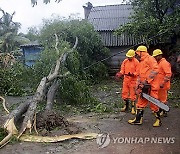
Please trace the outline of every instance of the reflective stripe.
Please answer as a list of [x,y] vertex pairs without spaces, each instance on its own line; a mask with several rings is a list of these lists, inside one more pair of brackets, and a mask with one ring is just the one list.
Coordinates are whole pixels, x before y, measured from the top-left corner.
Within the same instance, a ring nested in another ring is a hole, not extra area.
[[149,77],[150,79],[154,79],[154,77],[159,73],[155,71],[151,71]]
[[164,82],[168,82],[170,79],[170,77],[169,76],[165,76],[164,78]]

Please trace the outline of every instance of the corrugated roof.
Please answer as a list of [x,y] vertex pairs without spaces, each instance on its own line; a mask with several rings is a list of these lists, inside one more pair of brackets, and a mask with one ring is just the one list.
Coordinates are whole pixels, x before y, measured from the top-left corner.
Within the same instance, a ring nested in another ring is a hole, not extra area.
[[100,6],[94,7],[92,8],[90,13],[88,17],[88,20],[93,24],[96,31],[112,31],[118,28],[120,26],[118,25],[123,25],[129,21],[129,19],[128,18],[133,11],[132,9],[132,5],[125,4],[122,4],[118,5],[114,5]]
[[27,44],[20,45],[20,47],[35,47],[40,46],[38,47],[43,46],[37,42],[39,41],[34,41],[32,42],[31,42]]
[[99,31],[100,37],[101,35],[102,42],[103,42],[105,46],[123,46],[134,45],[138,43],[140,43],[133,37],[131,36],[133,35],[128,35],[124,34],[118,35],[118,36],[112,33],[114,32],[110,31]]

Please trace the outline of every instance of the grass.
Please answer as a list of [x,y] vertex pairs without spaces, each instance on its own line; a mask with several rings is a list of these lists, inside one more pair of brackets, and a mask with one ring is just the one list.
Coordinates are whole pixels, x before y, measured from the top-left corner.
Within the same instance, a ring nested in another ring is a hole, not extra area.
[[69,114],[74,115],[78,115],[84,113],[92,112],[101,113],[114,113],[119,112],[121,107],[122,107],[122,100],[120,95],[121,87],[121,82],[117,82],[112,80],[105,80],[98,84],[91,86],[91,93],[94,99],[90,103],[86,104],[82,102],[77,104],[72,104],[69,102],[63,102],[62,100],[56,101],[53,107],[53,109],[62,113],[62,115],[66,115]]
[[[2,128],[0,128],[0,141],[1,141],[7,136],[7,132]],[[19,139],[18,140],[16,136],[12,136],[10,142],[8,143],[14,144],[21,141]]]
[[[110,80],[105,80],[98,84],[91,86],[91,92],[94,99],[90,102],[88,103],[78,102],[78,104],[71,104],[71,102],[65,102],[60,99],[59,100],[57,99],[54,104],[53,107],[54,110],[59,112],[63,115],[78,115],[84,113],[92,112],[101,113],[107,112],[110,113],[116,113],[120,111],[120,109],[123,105],[123,101],[121,97],[122,83],[122,81],[116,82],[118,81]],[[169,101],[174,103],[171,103],[173,107],[177,107],[180,108],[180,82],[179,78],[176,78],[172,80],[171,84],[171,88],[169,93],[168,96]],[[41,111],[45,109],[46,102],[43,102],[37,105],[37,111]],[[10,107],[10,110],[14,109],[17,105],[17,104]],[[2,102],[0,105],[0,109],[2,109]]]
[[7,132],[2,128],[0,128],[0,141],[2,141],[3,140],[6,135],[7,137]]
[[178,108],[180,108],[180,78],[178,77],[174,78],[171,82],[171,88],[169,92],[168,93],[168,99],[171,103],[172,101],[172,106]]

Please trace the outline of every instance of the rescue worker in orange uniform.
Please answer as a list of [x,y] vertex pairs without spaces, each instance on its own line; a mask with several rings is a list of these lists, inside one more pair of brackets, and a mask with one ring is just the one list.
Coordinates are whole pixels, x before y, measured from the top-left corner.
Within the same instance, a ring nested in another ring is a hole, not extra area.
[[124,101],[124,106],[125,107],[121,108],[121,112],[124,112],[129,110],[129,99],[131,102],[131,113],[134,114],[135,114],[135,104],[136,96],[135,89],[137,78],[137,73],[139,62],[134,56],[135,56],[135,51],[131,49],[126,53],[126,57],[128,57],[123,61],[121,65],[120,72],[119,71],[116,75],[116,78],[120,78],[120,77],[124,76],[123,83],[122,93],[122,97]]
[[[167,93],[170,88],[170,79],[172,75],[171,69],[171,65],[170,64],[166,59],[162,57],[163,53],[160,49],[157,49],[153,51],[153,55],[152,55],[156,60],[158,62],[159,70],[158,76],[160,88],[158,92],[158,99],[165,104],[167,104]],[[160,110],[160,115],[163,115],[165,117],[167,116],[167,112],[161,109]]]
[[[158,66],[157,62],[154,57],[153,57],[148,54],[147,47],[142,45],[138,47],[136,51],[137,57],[138,60],[140,61],[139,66],[138,76],[137,85],[138,99],[136,106],[137,110],[136,111],[136,116],[133,120],[129,120],[128,123],[131,124],[141,125],[142,124],[144,109],[148,104],[148,100],[147,100],[141,96],[141,92],[144,91],[149,91],[149,95],[158,99],[158,96],[159,84],[157,76],[158,72]],[[161,123],[159,111],[159,107],[150,102],[149,101],[151,110],[154,112],[156,119],[155,124],[154,122],[153,126],[157,127],[161,125]]]

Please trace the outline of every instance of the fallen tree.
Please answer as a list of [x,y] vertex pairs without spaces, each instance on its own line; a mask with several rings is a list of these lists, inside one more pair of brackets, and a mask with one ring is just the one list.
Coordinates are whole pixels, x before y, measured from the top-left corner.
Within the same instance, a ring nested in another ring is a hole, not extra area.
[[[40,82],[34,95],[29,99],[25,102],[20,104],[18,107],[8,114],[3,127],[8,133],[8,134],[0,143],[1,147],[7,144],[13,135],[16,135],[19,139],[23,133],[27,130],[32,131],[33,128],[37,133],[38,133],[36,129],[36,112],[37,104],[42,102],[42,101],[46,99],[46,105],[45,110],[42,114],[46,115],[44,121],[47,121],[48,117],[46,114],[46,112],[49,116],[49,113],[52,109],[55,94],[58,88],[59,83],[61,79],[71,74],[70,73],[69,71],[68,71],[62,74],[60,73],[62,68],[64,67],[68,54],[72,53],[76,47],[78,42],[78,38],[76,36],[76,41],[72,49],[64,53],[57,59],[56,63],[55,68],[52,67],[50,72],[48,76],[42,78]],[[59,51],[57,47],[58,45],[58,38],[56,34],[55,33],[56,41],[56,45],[55,47],[58,54],[60,52]],[[68,121],[64,120],[64,124],[66,125]],[[51,121],[47,123],[51,123],[49,124],[52,125]]]

